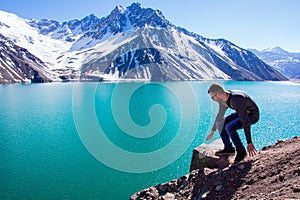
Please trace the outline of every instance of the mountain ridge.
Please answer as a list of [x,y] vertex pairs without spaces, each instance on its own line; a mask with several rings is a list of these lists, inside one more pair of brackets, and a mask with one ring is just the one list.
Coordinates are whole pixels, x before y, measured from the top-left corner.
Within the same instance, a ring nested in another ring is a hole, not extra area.
[[[249,51],[241,48],[224,39],[209,39],[176,26],[167,20],[160,11],[149,8],[144,8],[138,3],[134,3],[127,7],[116,6],[108,16],[99,18],[92,14],[81,19],[75,19],[61,23],[57,21],[45,19],[39,20],[27,20],[19,18],[12,14],[15,19],[23,28],[22,34],[9,20],[1,19],[0,32],[17,45],[27,49],[39,58],[44,61],[45,65],[56,74],[55,80],[62,76],[74,80],[118,80],[125,79],[158,81],[175,80],[213,80],[217,79],[228,80],[288,80],[284,76],[262,61]],[[153,59],[159,53],[160,60]],[[0,15],[5,16],[2,11]],[[125,65],[130,63],[131,67]]]

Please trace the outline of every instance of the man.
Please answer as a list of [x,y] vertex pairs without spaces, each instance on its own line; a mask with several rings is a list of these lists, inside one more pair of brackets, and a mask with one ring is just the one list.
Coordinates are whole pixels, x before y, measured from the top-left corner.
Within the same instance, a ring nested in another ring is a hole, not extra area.
[[[255,102],[244,92],[239,90],[232,90],[228,91],[224,89],[222,85],[216,84],[212,84],[208,90],[208,92],[212,99],[218,103],[219,103],[219,110],[214,123],[211,131],[205,140],[208,140],[212,138],[217,128],[224,144],[224,149],[217,152],[216,151],[216,155],[227,154],[234,154],[236,149],[237,153],[234,162],[238,162],[244,159],[247,155],[246,149],[241,141],[239,136],[236,130],[243,128],[246,138],[247,144],[247,149],[248,153],[251,157],[256,155],[256,151],[255,147],[252,142],[250,126],[255,123],[259,120],[259,109]],[[224,118],[224,115],[228,107],[236,111],[229,115]],[[235,147],[235,149],[232,145],[231,140]]]

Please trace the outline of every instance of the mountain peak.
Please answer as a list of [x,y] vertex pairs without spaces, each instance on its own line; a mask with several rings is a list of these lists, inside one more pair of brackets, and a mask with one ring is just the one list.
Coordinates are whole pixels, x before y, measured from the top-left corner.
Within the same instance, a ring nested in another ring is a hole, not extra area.
[[159,10],[155,10],[151,8],[143,8],[140,3],[133,3],[126,8],[121,6],[116,6],[108,16],[103,18],[100,20],[96,20],[95,27],[90,32],[86,33],[84,37],[90,37],[94,39],[102,39],[103,36],[108,33],[116,34],[120,32],[126,31],[128,27],[134,27],[139,28],[147,26],[165,28],[169,26],[172,26]]
[[153,8],[143,8],[140,3],[133,3],[131,6],[127,7],[128,12],[128,16],[131,23],[132,24],[136,27],[143,27],[147,25],[149,26],[156,27],[166,28],[166,27],[171,25],[171,24],[163,15],[161,11],[152,9]]
[[135,2],[133,3],[127,8],[132,9],[142,9],[142,6],[139,2]]
[[269,48],[262,50],[265,52],[271,52],[280,54],[284,53],[288,53],[288,52],[284,50],[280,47],[269,47]]
[[126,10],[127,9],[121,6],[117,6],[111,11],[110,15],[121,14],[123,14]]

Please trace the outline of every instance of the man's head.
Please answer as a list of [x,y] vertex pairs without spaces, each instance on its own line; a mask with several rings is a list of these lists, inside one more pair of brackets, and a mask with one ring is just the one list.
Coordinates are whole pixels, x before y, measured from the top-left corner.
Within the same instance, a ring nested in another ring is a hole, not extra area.
[[212,99],[213,100],[217,102],[227,101],[226,100],[226,91],[222,85],[216,83],[214,84],[213,84],[209,87],[208,92],[210,95]]
[[215,83],[211,85],[208,90],[208,93],[225,93],[226,91],[222,85]]

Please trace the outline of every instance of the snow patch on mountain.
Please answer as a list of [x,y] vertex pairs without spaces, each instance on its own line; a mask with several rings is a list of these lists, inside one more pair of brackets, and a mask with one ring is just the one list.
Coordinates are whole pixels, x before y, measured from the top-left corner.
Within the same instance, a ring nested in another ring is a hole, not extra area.
[[58,55],[63,52],[69,50],[71,44],[67,42],[59,40],[52,39],[47,36],[40,34],[38,30],[32,27],[28,24],[28,20],[23,19],[14,14],[8,13],[0,10],[0,16],[1,22],[6,25],[0,27],[0,33],[8,38],[13,41],[17,45],[27,49],[28,51],[44,61],[47,65],[47,66],[51,68],[55,67],[55,61]]

